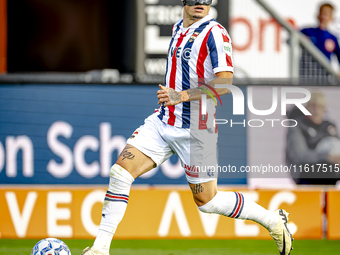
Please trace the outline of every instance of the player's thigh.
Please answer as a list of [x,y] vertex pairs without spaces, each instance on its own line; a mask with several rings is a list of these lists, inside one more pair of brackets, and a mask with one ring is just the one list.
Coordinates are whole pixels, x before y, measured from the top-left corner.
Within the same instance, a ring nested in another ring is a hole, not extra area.
[[197,205],[197,206],[201,206],[207,203],[214,198],[214,197],[217,193],[217,179],[211,181],[203,183],[199,183],[195,184],[189,183],[190,188],[192,192],[194,200]]
[[118,158],[117,163],[118,164],[131,173],[134,178],[135,178],[149,171],[155,167],[160,165],[166,160],[174,154],[174,153],[168,144],[163,138],[163,131],[166,125],[157,116],[157,114],[153,114],[147,118],[142,126],[136,129],[132,136],[127,140],[127,145]]
[[[181,140],[171,143],[172,148],[180,158],[185,171],[187,180],[191,187],[196,187],[193,193],[197,201],[205,202],[210,201],[216,193],[217,179],[218,175],[217,154],[217,134],[205,130],[194,132],[191,130],[188,134],[184,134]],[[206,186],[204,194],[200,194],[203,186]]]
[[126,170],[135,178],[149,171],[155,167],[156,167],[156,163],[149,157],[133,146],[129,144],[126,145],[126,146],[119,156],[116,163],[117,164],[121,166]]

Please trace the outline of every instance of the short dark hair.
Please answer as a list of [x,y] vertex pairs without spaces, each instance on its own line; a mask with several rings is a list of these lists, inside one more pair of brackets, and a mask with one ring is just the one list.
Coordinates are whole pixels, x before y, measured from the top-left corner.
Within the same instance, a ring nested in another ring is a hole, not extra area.
[[328,7],[331,8],[332,12],[334,9],[334,8],[332,4],[328,3],[325,3],[321,5],[319,9],[319,13],[321,13],[321,12],[324,7]]

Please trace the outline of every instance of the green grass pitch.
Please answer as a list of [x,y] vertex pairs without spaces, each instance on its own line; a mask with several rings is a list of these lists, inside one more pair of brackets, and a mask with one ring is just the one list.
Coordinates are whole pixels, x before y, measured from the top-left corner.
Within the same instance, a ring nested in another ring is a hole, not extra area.
[[[242,240],[211,240],[113,240],[110,252],[111,255],[179,255],[268,255],[278,255],[274,241]],[[294,249],[291,254],[302,255],[332,255],[340,254],[340,241],[318,240],[298,240],[294,242]],[[0,239],[0,255],[29,255],[32,248],[38,240],[3,239]],[[64,242],[68,245],[71,250],[72,255],[80,255],[82,250],[87,246],[92,246],[93,240],[72,240],[65,239]]]

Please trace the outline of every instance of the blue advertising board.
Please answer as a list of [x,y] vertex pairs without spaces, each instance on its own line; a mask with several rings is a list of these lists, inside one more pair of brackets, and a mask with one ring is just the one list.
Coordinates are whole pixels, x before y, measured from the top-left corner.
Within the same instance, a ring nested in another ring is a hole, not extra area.
[[[47,85],[0,85],[0,184],[107,184],[110,168],[117,158],[117,154],[124,148],[126,141],[137,128],[143,124],[145,118],[154,112],[158,107],[156,94],[159,86],[153,85]],[[232,128],[226,127],[219,128],[219,165],[233,165],[237,166],[246,165],[246,127]],[[136,179],[134,184],[148,184],[152,185],[167,184],[187,184],[185,174],[176,155],[159,167]],[[228,94],[223,100],[223,109],[219,110],[217,117],[222,116],[225,120],[232,115],[232,97]],[[231,178],[223,178],[219,179],[219,184],[246,184],[246,173],[241,173]],[[244,115],[238,118],[244,119]]]

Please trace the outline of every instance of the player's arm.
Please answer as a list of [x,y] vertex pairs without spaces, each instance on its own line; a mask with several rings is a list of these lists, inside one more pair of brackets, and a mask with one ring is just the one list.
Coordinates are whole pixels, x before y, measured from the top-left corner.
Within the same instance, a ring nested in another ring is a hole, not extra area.
[[[180,103],[190,101],[201,100],[202,94],[207,94],[206,90],[209,91],[209,95],[214,95],[216,98],[217,96],[208,86],[214,87],[215,84],[232,84],[233,72],[220,72],[216,74],[216,79],[208,83],[209,86],[202,85],[200,88],[195,88],[186,90],[179,92],[175,91],[174,89],[165,87],[159,84],[160,89],[157,93],[158,100],[158,104],[164,104],[164,106],[176,105]],[[216,88],[215,90],[219,96],[224,95],[230,93],[230,90],[226,88]],[[201,89],[204,88],[204,90]]]

